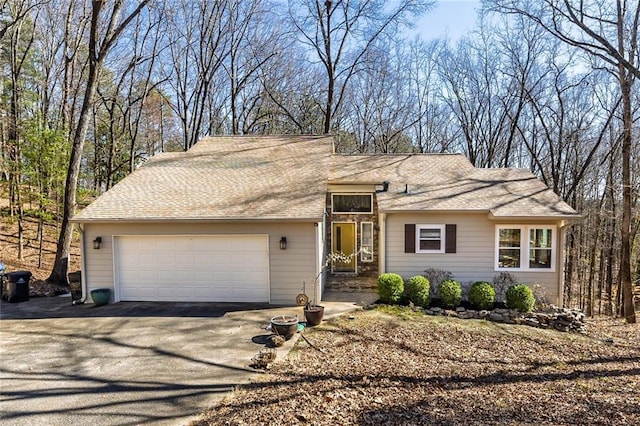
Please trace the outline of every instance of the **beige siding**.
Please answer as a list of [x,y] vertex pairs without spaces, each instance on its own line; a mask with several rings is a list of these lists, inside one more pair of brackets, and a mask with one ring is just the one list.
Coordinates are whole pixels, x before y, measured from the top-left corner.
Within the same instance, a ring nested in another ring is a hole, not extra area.
[[[499,272],[495,270],[495,227],[499,222],[489,221],[487,213],[409,214],[389,213],[386,217],[386,260],[385,271],[397,273],[406,278],[415,275],[420,275],[428,268],[437,268],[447,270],[453,273],[455,279],[465,284],[480,280],[491,282]],[[457,252],[448,254],[428,254],[404,253],[404,227],[406,223],[419,224],[457,224]],[[556,250],[556,268],[554,272],[513,272],[522,284],[540,284],[549,302],[560,304],[558,289],[562,262],[560,258],[559,239]]]
[[[316,275],[317,254],[316,239],[316,225],[312,223],[234,223],[222,224],[218,223],[122,224],[84,224],[85,255],[83,277],[89,290],[104,287],[114,289],[113,236],[124,235],[177,235],[200,234],[216,235],[225,234],[269,234],[270,272],[270,303],[275,304],[294,304],[296,295],[300,293],[304,282],[306,282],[308,295],[312,291],[309,287]],[[100,250],[92,249],[92,240],[97,236],[103,237]],[[282,236],[287,237],[287,250],[280,250],[279,242]]]

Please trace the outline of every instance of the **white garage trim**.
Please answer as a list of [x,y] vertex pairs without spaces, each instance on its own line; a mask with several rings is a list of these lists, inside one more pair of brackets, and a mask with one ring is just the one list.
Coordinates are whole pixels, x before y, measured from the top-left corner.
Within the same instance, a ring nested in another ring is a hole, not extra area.
[[235,234],[230,235],[122,235],[113,237],[115,292],[116,301],[167,301],[190,302],[270,302],[269,243],[269,236],[262,234]]

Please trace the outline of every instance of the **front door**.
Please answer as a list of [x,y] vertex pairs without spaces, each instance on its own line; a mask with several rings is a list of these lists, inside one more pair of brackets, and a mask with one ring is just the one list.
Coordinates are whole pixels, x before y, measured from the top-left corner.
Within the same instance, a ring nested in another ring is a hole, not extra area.
[[332,266],[333,272],[356,272],[356,223],[337,223],[335,221],[332,225],[332,254],[342,254],[341,259],[334,259]]

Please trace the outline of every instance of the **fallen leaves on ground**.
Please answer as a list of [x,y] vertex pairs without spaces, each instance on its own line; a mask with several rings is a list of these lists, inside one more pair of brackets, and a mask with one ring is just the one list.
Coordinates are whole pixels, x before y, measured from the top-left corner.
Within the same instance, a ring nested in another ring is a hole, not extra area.
[[[206,412],[194,425],[245,425],[268,424],[351,425],[445,424],[450,425],[483,424],[571,424],[640,424],[640,351],[636,341],[617,337],[612,340],[526,327],[450,318],[388,315],[375,310],[357,313],[352,319],[342,317],[304,332],[306,337],[319,351],[300,339],[287,358],[279,361],[257,381],[243,387]],[[628,334],[638,333],[637,325],[628,325]],[[599,333],[605,333],[607,327],[601,323]]]

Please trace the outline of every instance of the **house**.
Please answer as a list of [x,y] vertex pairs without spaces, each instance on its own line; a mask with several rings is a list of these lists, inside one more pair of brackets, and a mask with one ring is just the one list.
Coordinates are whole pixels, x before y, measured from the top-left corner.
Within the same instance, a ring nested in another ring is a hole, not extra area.
[[[568,222],[580,216],[528,171],[512,169],[477,169],[461,154],[342,155],[334,153],[331,136],[236,136],[204,138],[186,153],[160,153],[94,201],[72,219],[80,231],[84,294],[95,288],[112,288],[113,301],[196,301],[293,303],[303,288],[318,302],[325,288],[351,291],[375,288],[375,279],[380,273],[395,272],[405,277],[422,274],[427,267],[451,271],[459,282],[490,280],[501,271],[513,272],[522,282],[542,285],[551,301],[559,304],[562,293],[562,239]],[[328,262],[328,252],[348,255]]]

